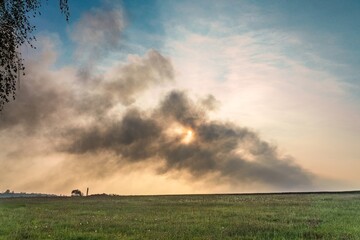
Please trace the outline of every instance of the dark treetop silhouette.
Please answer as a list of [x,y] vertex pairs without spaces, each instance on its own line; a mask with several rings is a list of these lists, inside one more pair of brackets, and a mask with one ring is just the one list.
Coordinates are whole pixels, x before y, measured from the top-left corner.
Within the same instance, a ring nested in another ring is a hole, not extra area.
[[83,196],[83,194],[80,190],[76,189],[71,192],[71,196]]

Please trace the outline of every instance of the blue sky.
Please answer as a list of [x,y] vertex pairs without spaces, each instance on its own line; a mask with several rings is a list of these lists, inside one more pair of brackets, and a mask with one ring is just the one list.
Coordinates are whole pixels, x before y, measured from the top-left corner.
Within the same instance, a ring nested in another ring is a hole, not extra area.
[[[308,171],[315,176],[313,189],[353,189],[360,180],[357,171],[360,167],[360,81],[360,1],[259,1],[207,1],[203,0],[191,1],[112,1],[92,0],[88,1],[69,1],[71,15],[68,24],[60,13],[57,5],[49,2],[41,7],[42,15],[36,18],[39,50],[24,54],[29,61],[31,81],[41,85],[41,81],[47,81],[36,96],[47,95],[56,94],[58,90],[77,104],[46,107],[47,111],[36,110],[45,120],[49,129],[39,127],[40,136],[29,136],[26,131],[22,133],[26,139],[35,139],[45,145],[49,142],[46,136],[52,128],[63,131],[81,126],[93,129],[97,127],[103,129],[125,115],[128,109],[136,108],[146,112],[156,108],[169,91],[175,89],[183,91],[196,103],[211,95],[218,104],[216,111],[208,111],[208,121],[228,123],[248,129],[273,146],[280,159],[287,159],[304,172]],[[161,175],[155,163],[154,167],[140,170],[130,167],[106,178],[84,174],[84,187],[90,181],[95,188],[119,192],[119,186],[127,193],[152,193],[267,191],[277,189],[257,181],[236,185],[219,182],[208,185],[206,180],[189,181],[189,172],[171,171]],[[22,159],[26,161],[25,152],[36,159],[32,170],[40,172],[43,178],[56,178],[55,166],[67,165],[75,158],[71,154],[58,151],[57,146],[48,146],[46,169],[52,170],[53,177],[41,172],[44,154],[35,151],[42,148],[39,144],[23,152]],[[196,141],[196,129],[187,129],[179,123],[169,126],[171,134],[186,134],[186,145]],[[249,164],[257,159],[250,152],[240,148],[233,151],[246,159]],[[8,126],[6,133],[0,140],[6,142],[21,128]],[[103,166],[111,166],[116,159],[113,155],[105,156],[92,155],[90,159],[101,158],[107,163]],[[45,187],[34,188],[34,184],[19,182],[16,186],[25,190],[29,188],[50,191]],[[29,93],[24,99],[14,103],[13,109],[24,107],[20,101],[28,102]],[[66,121],[54,121],[54,115],[64,114]],[[2,162],[14,153],[10,151],[0,156]],[[131,94],[128,98],[116,95],[111,89],[116,89],[123,95]],[[11,182],[11,171],[0,181]],[[99,102],[107,103],[106,110],[98,109]],[[63,192],[64,186],[58,183],[55,191]],[[30,170],[20,164],[18,168],[25,173]],[[20,111],[13,110],[8,116],[17,116]],[[161,187],[149,191],[151,183]],[[75,113],[80,107],[89,112]],[[58,142],[66,141],[54,133]],[[56,114],[47,109],[57,109]],[[205,179],[212,179],[210,173]],[[244,146],[255,144],[247,142]]]
[[[280,31],[285,33],[296,34],[303,39],[305,44],[301,46],[295,46],[284,43],[280,50],[287,56],[298,59],[308,66],[321,69],[325,68],[343,79],[357,85],[358,67],[360,63],[360,51],[358,47],[360,43],[360,19],[359,15],[360,3],[356,1],[272,1],[179,1],[122,1],[122,6],[126,15],[127,22],[124,43],[132,46],[137,45],[138,49],[123,49],[124,52],[134,53],[135,50],[140,54],[151,48],[167,51],[163,46],[167,34],[165,29],[171,25],[175,27],[184,27],[196,32],[200,32],[205,35],[225,34],[222,32],[211,30],[208,23],[220,21],[232,32],[241,33],[264,30],[276,32]],[[72,61],[67,57],[71,54],[72,42],[68,36],[69,30],[85,11],[101,6],[103,1],[93,0],[86,3],[70,0],[71,18],[68,24],[59,12],[57,5],[46,3],[42,8],[42,16],[37,18],[35,22],[38,26],[38,32],[49,32],[58,34],[62,42],[66,47],[63,56],[68,61]],[[315,59],[308,56],[308,51],[326,60],[333,65],[327,66],[317,63]],[[265,43],[268,39],[259,39]]]

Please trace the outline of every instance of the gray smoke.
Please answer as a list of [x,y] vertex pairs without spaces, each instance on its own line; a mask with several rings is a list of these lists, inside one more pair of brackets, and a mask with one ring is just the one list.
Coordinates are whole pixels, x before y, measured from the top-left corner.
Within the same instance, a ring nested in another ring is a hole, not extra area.
[[43,83],[40,78],[39,81],[25,82],[22,85],[22,89],[15,102],[11,102],[0,115],[0,130],[16,126],[22,127],[31,132],[36,129],[44,122],[48,121],[49,118],[56,117],[58,104],[61,104],[65,99],[62,98],[61,90]]
[[[55,189],[62,191],[71,185],[86,179],[101,179],[116,173],[113,156],[97,157],[90,156],[82,158],[69,156],[58,151],[58,146],[73,140],[68,138],[69,133],[79,131],[79,126],[102,130],[98,132],[94,131],[95,139],[107,129],[111,129],[112,117],[107,114],[115,107],[128,112],[128,120],[124,121],[121,129],[114,123],[114,146],[117,141],[124,145],[132,141],[133,129],[139,129],[138,136],[147,132],[140,129],[142,128],[152,130],[151,120],[144,125],[131,119],[138,118],[136,110],[126,110],[125,105],[119,107],[119,103],[128,104],[134,101],[138,95],[156,85],[173,81],[174,70],[170,60],[154,50],[150,50],[143,56],[133,56],[133,60],[127,63],[110,66],[105,72],[86,82],[82,81],[75,68],[51,69],[51,65],[55,60],[56,55],[52,44],[43,44],[44,48],[40,55],[34,57],[34,61],[29,61],[26,79],[22,80],[21,87],[16,100],[6,105],[4,110],[0,114],[0,163],[3,167],[0,172],[0,181],[10,187],[15,185],[25,187]],[[141,152],[134,148],[121,153],[135,158],[135,152]],[[49,163],[61,157],[62,159],[56,168],[51,168]],[[74,176],[74,172],[81,170],[81,176]],[[110,142],[103,142],[102,146],[109,146]],[[98,166],[93,170],[85,166]],[[115,129],[121,132],[116,134]],[[82,171],[84,167],[89,170]],[[144,155],[137,158],[143,159]],[[123,136],[117,139],[117,135]],[[21,174],[22,178],[17,177]]]
[[[135,109],[128,110],[120,121],[111,122],[92,128],[77,129],[67,136],[73,141],[63,149],[73,154],[103,153],[108,152],[115,153],[119,162],[124,163],[151,161],[155,159],[162,161],[163,165],[159,172],[169,172],[175,170],[188,172],[195,178],[200,178],[207,175],[217,176],[220,180],[237,184],[245,182],[255,182],[269,185],[283,189],[287,189],[310,186],[312,182],[312,175],[294,163],[290,157],[279,156],[275,147],[260,139],[258,135],[246,128],[242,128],[230,123],[209,120],[207,116],[207,110],[203,108],[201,103],[194,103],[183,91],[171,91],[155,110],[147,112],[141,112]],[[189,144],[182,141],[186,133],[176,134],[169,134],[175,124],[179,124],[186,129],[192,129],[194,136]]]
[[130,64],[124,66],[120,65],[114,68],[110,81],[104,84],[104,90],[107,94],[107,97],[112,98],[116,102],[120,102],[125,105],[129,105],[135,101],[136,93],[140,92],[152,86],[161,84],[174,80],[174,71],[170,60],[162,56],[161,54],[154,50],[150,50],[143,58],[139,58]]
[[39,39],[43,50],[40,55],[27,62],[26,78],[21,79],[21,83],[18,87],[16,99],[5,106],[4,110],[0,114],[0,131],[15,128],[24,130],[29,134],[34,134],[44,127],[50,128],[54,122],[58,122],[67,115],[66,110],[71,107],[74,101],[74,94],[68,79],[71,74],[67,71],[50,71],[51,64],[55,61],[56,53],[54,50],[54,46],[50,39]]
[[79,115],[84,115],[91,118],[97,118],[98,120],[106,115],[108,111],[119,103],[124,106],[128,106],[135,102],[137,97],[142,93],[152,87],[174,81],[174,70],[171,61],[155,50],[149,50],[143,57],[136,57],[136,59],[126,64],[118,64],[112,67],[104,74],[82,84],[82,88],[77,95],[76,104],[73,105]]
[[[82,177],[68,177],[62,182],[58,176],[64,172],[69,172],[66,167],[73,166],[77,169],[92,165],[97,166],[85,171],[82,176],[99,178],[116,172],[116,167],[127,166],[149,166],[156,162],[159,174],[177,172],[186,173],[198,180],[212,178],[224,183],[229,183],[235,186],[244,183],[258,183],[284,189],[307,187],[312,186],[313,176],[299,166],[295,164],[291,157],[280,155],[274,146],[262,140],[255,132],[228,122],[210,120],[208,113],[218,108],[219,102],[211,94],[196,102],[192,101],[185,92],[175,90],[168,93],[155,108],[144,111],[137,109],[131,105],[143,92],[151,88],[174,80],[174,69],[170,60],[154,50],[150,50],[142,57],[133,56],[129,63],[112,66],[102,71],[96,68],[99,61],[112,50],[119,48],[125,23],[121,9],[116,7],[111,9],[95,9],[83,16],[70,33],[72,38],[78,45],[76,52],[77,56],[85,66],[85,70],[80,74],[77,68],[50,71],[55,53],[52,49],[45,49],[42,58],[29,64],[27,79],[22,84],[17,100],[7,105],[0,115],[0,144],[9,149],[3,153],[0,150],[1,164],[6,167],[0,173],[0,180],[7,179],[10,183],[15,175],[10,171],[25,172],[32,164],[31,160],[26,163],[26,159],[38,159],[53,154],[64,153],[63,168],[47,179],[62,184],[75,181]],[[123,116],[117,119],[109,114],[114,108]],[[17,147],[7,140],[17,137]],[[16,167],[9,161],[16,161]],[[32,173],[28,173],[27,177],[32,178]],[[41,177],[38,182],[44,182]]]
[[[90,82],[83,83],[77,79],[73,79],[74,82],[63,78],[77,78],[75,73],[62,76],[62,71],[55,75],[49,71],[41,69],[42,65],[29,62],[29,69],[26,81],[22,82],[20,91],[16,101],[9,103],[0,114],[0,130],[16,127],[26,129],[29,133],[40,132],[42,127],[47,127],[60,128],[59,123],[63,122],[65,124],[74,120],[80,116],[88,118],[95,118],[104,117],[109,110],[116,104],[121,103],[124,105],[128,105],[134,102],[137,95],[145,91],[155,85],[173,81],[174,77],[174,70],[170,60],[154,50],[150,50],[142,57],[137,57],[136,61],[125,64],[119,64],[111,68],[106,72]],[[51,60],[47,55],[40,60],[46,62]],[[65,122],[61,120],[65,118],[69,119]],[[52,51],[50,48],[45,51]]]
[[201,103],[202,106],[208,110],[213,111],[218,109],[220,105],[220,103],[213,95],[209,94],[206,98],[201,99],[200,103]]
[[82,61],[85,68],[91,69],[99,60],[111,51],[118,49],[121,46],[122,34],[125,27],[125,21],[124,14],[120,6],[112,5],[110,6],[105,6],[101,8],[95,8],[84,14],[71,30],[70,36],[77,44],[76,56],[78,60]]

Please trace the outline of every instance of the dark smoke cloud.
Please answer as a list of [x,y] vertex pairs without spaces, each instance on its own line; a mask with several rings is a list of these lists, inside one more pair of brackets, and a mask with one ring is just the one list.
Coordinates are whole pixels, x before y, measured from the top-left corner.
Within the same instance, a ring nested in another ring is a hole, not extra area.
[[[144,113],[134,109],[128,111],[120,121],[110,123],[90,129],[78,129],[68,136],[74,140],[64,149],[68,152],[74,154],[82,154],[112,152],[117,154],[117,161],[124,163],[129,162],[150,161],[156,159],[163,161],[163,165],[159,172],[167,172],[175,170],[189,172],[195,179],[208,175],[218,176],[219,180],[238,184],[246,182],[254,182],[269,185],[283,189],[290,189],[296,187],[309,187],[312,183],[312,175],[294,163],[290,157],[279,156],[275,147],[260,139],[258,135],[246,128],[242,128],[230,123],[211,121],[207,118],[207,110],[203,108],[201,102],[196,104],[182,91],[171,91],[155,110]],[[184,134],[170,134],[175,125],[180,124],[186,129],[192,129],[195,138],[189,143],[183,143]]]
[[162,84],[174,80],[174,70],[172,66],[171,61],[163,56],[155,50],[149,50],[143,58],[137,58],[131,63],[125,66],[121,65],[113,69],[111,73],[112,75],[110,81],[104,84],[104,90],[107,94],[108,97],[112,97],[116,102],[120,101],[123,105],[128,105],[134,102],[136,94],[137,93],[149,88],[151,86]]
[[[27,77],[22,83],[16,100],[5,106],[5,110],[0,113],[0,130],[16,127],[24,129],[30,134],[41,133],[44,128],[59,128],[61,124],[66,124],[76,120],[78,117],[93,118],[99,119],[105,117],[107,112],[118,103],[128,105],[134,102],[137,95],[145,91],[153,86],[173,81],[174,77],[174,70],[170,60],[154,50],[150,50],[142,57],[135,57],[135,60],[126,64],[121,64],[111,67],[104,74],[99,75],[90,82],[85,83],[79,80],[75,70],[71,71],[63,71],[61,70],[53,72],[43,68],[43,62],[52,62],[53,54],[45,54],[37,61],[30,61]],[[53,45],[43,51],[49,53],[54,52]],[[67,118],[67,122],[62,120]]]
[[[111,129],[111,117],[107,114],[121,102],[128,104],[136,99],[136,96],[154,86],[164,83],[173,81],[174,71],[170,60],[154,50],[150,50],[143,56],[132,56],[132,60],[127,63],[110,66],[108,70],[87,82],[82,81],[78,74],[76,68],[69,67],[53,70],[52,65],[56,60],[56,52],[51,39],[41,39],[43,48],[39,55],[33,56],[33,61],[28,62],[26,79],[22,80],[21,87],[16,100],[6,105],[4,110],[0,114],[0,163],[2,167],[0,171],[0,182],[12,188],[12,186],[23,187],[30,189],[39,188],[43,189],[63,191],[76,182],[87,181],[83,179],[102,179],[108,177],[117,172],[115,168],[119,169],[126,166],[117,166],[112,154],[101,157],[87,156],[83,158],[69,156],[58,151],[58,145],[70,141],[67,137],[70,132],[76,133],[80,126],[99,130],[98,135],[94,130],[94,138],[97,139],[105,129]],[[121,128],[114,123],[112,127],[114,131],[114,147],[117,141],[123,145],[129,145],[135,138],[144,137],[144,146],[149,147],[145,143],[146,137],[154,134],[152,121],[139,122],[133,121],[143,114],[135,110],[128,109]],[[119,149],[114,155],[130,156],[134,160],[137,153],[143,153],[135,147],[142,148],[140,143],[133,148]],[[109,141],[105,141],[100,145],[109,146]],[[139,154],[138,159],[143,159],[144,155]],[[140,129],[149,129],[148,134],[144,131]],[[138,128],[137,136],[133,133]],[[61,162],[55,167],[55,162]],[[81,171],[84,167],[88,171]],[[21,180],[17,177],[22,174]],[[122,106],[120,111],[126,108]]]
[[29,134],[33,134],[39,131],[43,127],[51,128],[52,123],[56,122],[60,122],[61,118],[67,115],[66,110],[74,103],[74,94],[71,88],[71,83],[67,80],[72,77],[72,72],[68,70],[49,70],[55,61],[57,55],[54,48],[53,39],[47,38],[40,38],[38,42],[42,45],[41,54],[33,56],[33,59],[27,61],[27,66],[26,75],[18,86],[16,100],[8,103],[0,114],[0,131],[8,129],[17,128],[25,130]]
[[[96,68],[98,63],[109,51],[120,47],[122,33],[125,25],[122,9],[116,7],[109,9],[95,9],[83,16],[70,33],[73,39],[78,45],[76,53],[86,69],[50,70],[55,57],[54,49],[45,47],[43,56],[29,64],[26,82],[23,82],[17,100],[7,105],[0,115],[0,145],[8,147],[1,161],[2,166],[6,166],[0,173],[0,181],[7,180],[11,183],[15,177],[11,172],[25,172],[33,163],[31,159],[47,158],[50,154],[65,156],[61,170],[54,170],[55,174],[47,177],[48,181],[57,182],[62,189],[72,182],[79,181],[80,176],[101,178],[114,172],[122,166],[140,166],[145,167],[157,163],[159,174],[176,172],[187,173],[199,180],[212,178],[222,183],[229,183],[235,186],[245,183],[258,183],[283,189],[287,189],[312,186],[313,176],[299,166],[289,157],[280,155],[275,147],[260,139],[258,135],[250,130],[231,123],[210,120],[208,116],[209,111],[216,110],[220,104],[211,94],[196,102],[192,101],[185,92],[175,90],[168,93],[155,109],[141,111],[130,105],[138,98],[140,94],[154,86],[174,81],[174,69],[170,60],[154,50],[150,50],[142,57],[133,56],[128,63],[111,66],[102,73]],[[115,119],[107,114],[121,103],[121,119]],[[89,169],[92,164],[96,166],[76,176],[69,176],[62,180],[58,177],[64,173],[74,172]],[[21,145],[16,148],[9,140],[14,136],[23,139]],[[193,135],[192,141],[184,141],[190,129]],[[27,173],[28,178],[32,179],[33,173]],[[75,171],[68,171],[69,166],[74,167]],[[37,184],[45,181],[40,177]],[[16,167],[9,161],[16,161]],[[182,128],[180,133],[175,129]]]
[[0,115],[0,130],[16,126],[24,128],[28,131],[31,132],[35,131],[42,123],[49,121],[49,118],[56,118],[57,111],[57,107],[63,100],[61,90],[43,83],[40,78],[39,81],[32,81],[32,83],[27,82],[23,82],[21,91],[16,100],[16,102],[10,103]]
[[125,64],[118,64],[108,69],[104,74],[91,79],[91,81],[81,82],[79,91],[75,101],[72,105],[80,115],[87,116],[91,118],[95,118],[99,121],[106,116],[107,112],[117,105],[120,104],[127,107],[136,101],[136,98],[142,93],[152,87],[168,83],[174,81],[174,70],[171,61],[155,50],[149,50],[143,57],[133,56],[133,60]]
[[110,149],[117,153],[121,158],[126,158],[130,161],[137,161],[151,157],[155,153],[151,151],[155,145],[156,141],[161,135],[161,128],[155,120],[148,118],[135,109],[126,112],[121,122],[108,123],[107,125],[90,129],[75,129],[69,132],[70,137],[77,139],[72,145],[67,148],[67,151],[78,154],[90,152],[97,152],[106,151]]
[[200,103],[201,103],[202,106],[208,110],[213,111],[218,109],[220,105],[220,103],[213,95],[209,94],[206,98],[201,99]]

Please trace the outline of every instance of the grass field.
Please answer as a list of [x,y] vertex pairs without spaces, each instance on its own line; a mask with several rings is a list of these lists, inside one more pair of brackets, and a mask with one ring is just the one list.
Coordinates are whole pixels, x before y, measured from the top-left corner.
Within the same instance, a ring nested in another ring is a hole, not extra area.
[[240,195],[148,196],[108,197],[38,198],[0,199],[0,239],[360,239],[360,193],[345,194],[304,194]]

